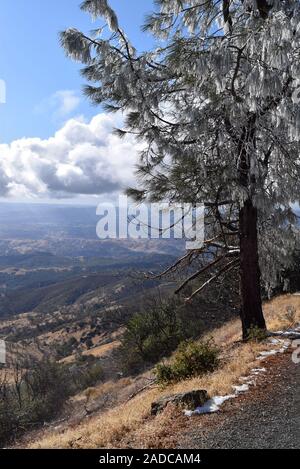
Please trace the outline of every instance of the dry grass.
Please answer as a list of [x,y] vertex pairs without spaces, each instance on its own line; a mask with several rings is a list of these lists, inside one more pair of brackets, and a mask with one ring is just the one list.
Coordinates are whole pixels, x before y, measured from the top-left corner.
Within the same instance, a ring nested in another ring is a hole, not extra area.
[[74,403],[84,401],[90,401],[94,400],[99,399],[104,396],[118,392],[120,392],[125,388],[132,384],[132,380],[129,378],[123,378],[116,382],[114,381],[108,381],[98,386],[88,388],[83,391],[70,399],[70,402]]
[[275,298],[269,302],[264,305],[264,310],[267,322],[268,330],[274,331],[291,327],[300,322],[300,294],[294,295],[289,294]]
[[[240,341],[240,321],[232,321],[211,334],[218,345],[224,348],[221,367],[213,373],[200,378],[194,378],[163,389],[151,388],[138,395],[128,402],[106,412],[99,417],[94,418],[60,434],[53,433],[46,435],[39,441],[32,444],[31,448],[86,448],[117,447],[123,444],[125,438],[130,441],[130,436],[140,435],[139,447],[151,447],[151,441],[155,441],[155,434],[161,434],[168,426],[168,421],[171,417],[168,410],[157,418],[151,418],[149,414],[151,403],[160,396],[197,389],[206,389],[210,395],[218,395],[227,394],[232,391],[232,385],[237,384],[240,377],[247,374],[253,367],[257,366],[256,358],[259,351],[268,347],[266,344],[249,343],[245,344]],[[275,330],[287,328],[294,322],[300,322],[300,296],[287,295],[276,298],[264,306],[267,323],[270,330]]]
[[95,418],[83,424],[62,434],[50,434],[40,441],[30,446],[33,448],[90,448],[109,447],[116,446],[126,433],[136,429],[144,420],[149,414],[149,409],[152,401],[156,399],[160,393],[156,388],[138,396],[127,403],[106,412],[99,418]]
[[110,343],[96,347],[90,350],[83,353],[83,355],[89,356],[88,355],[96,357],[102,357],[106,355],[107,355],[107,353],[112,351],[119,347],[121,344],[121,342],[119,341],[115,341]]
[[[103,358],[121,345],[121,341],[116,340],[115,341],[102,345],[93,348],[82,353],[83,356],[92,356],[96,358]],[[73,363],[76,359],[75,353],[59,361],[62,363],[69,364],[69,363]]]

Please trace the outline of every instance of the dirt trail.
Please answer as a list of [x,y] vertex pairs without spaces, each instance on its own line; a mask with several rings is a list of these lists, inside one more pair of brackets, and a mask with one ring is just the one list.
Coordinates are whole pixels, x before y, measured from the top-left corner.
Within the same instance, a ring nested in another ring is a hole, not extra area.
[[182,448],[194,448],[199,449],[204,448],[231,449],[235,448],[250,449],[285,448],[300,449],[300,365],[293,364],[290,353],[286,355],[274,358],[271,366],[259,385],[247,394],[227,403],[221,413],[204,417],[193,417],[189,429],[180,438],[178,446]]

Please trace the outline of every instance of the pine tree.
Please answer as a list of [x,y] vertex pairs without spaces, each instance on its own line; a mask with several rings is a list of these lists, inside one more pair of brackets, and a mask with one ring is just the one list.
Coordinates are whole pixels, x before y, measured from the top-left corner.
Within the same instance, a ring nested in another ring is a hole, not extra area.
[[233,269],[240,268],[241,290],[241,315],[244,339],[252,325],[264,329],[265,322],[262,310],[261,285],[273,286],[278,272],[289,262],[296,239],[295,227],[296,221],[291,205],[300,201],[300,178],[299,144],[300,138],[300,94],[297,90],[300,83],[300,1],[253,0],[155,0],[155,12],[147,17],[143,31],[153,33],[156,38],[156,47],[144,53],[138,53],[119,25],[117,16],[105,0],[85,0],[81,8],[90,13],[95,20],[103,16],[112,34],[107,34],[105,29],[98,29],[90,37],[75,29],[69,29],[61,34],[61,42],[70,57],[85,64],[82,75],[94,84],[86,86],[85,93],[95,104],[101,104],[109,111],[122,111],[124,115],[124,129],[117,131],[120,136],[130,132],[145,143],[138,169],[141,186],[128,192],[138,200],[165,200],[197,203],[205,202],[207,213],[206,221],[208,238],[203,248],[186,256],[183,261],[199,255],[207,249],[214,252],[216,258],[193,276],[192,280],[211,270],[211,278],[194,293],[198,293],[214,279]]

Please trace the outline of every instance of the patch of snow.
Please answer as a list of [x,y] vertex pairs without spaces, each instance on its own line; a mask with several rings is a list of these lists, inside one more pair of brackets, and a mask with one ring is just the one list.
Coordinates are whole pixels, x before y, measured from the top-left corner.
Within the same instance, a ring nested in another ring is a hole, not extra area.
[[183,411],[186,416],[190,417],[194,415],[200,415],[214,413],[219,411],[221,406],[227,401],[236,397],[236,395],[230,395],[226,396],[216,396],[209,400],[202,406],[197,408],[193,411]]
[[249,384],[247,383],[244,384],[239,386],[233,386],[233,390],[234,389],[236,394],[238,394],[246,392],[249,390]]
[[256,381],[252,379],[251,378],[248,382],[247,380],[247,384],[250,386],[256,386]]
[[280,339],[272,338],[268,340],[270,341],[269,342],[275,345],[280,343],[283,341]]
[[[245,382],[243,383],[249,386],[256,386],[256,380],[252,378],[254,377],[252,376],[246,376],[248,377],[242,377],[238,379],[243,382]],[[236,387],[234,386],[233,388],[235,389]]]
[[260,352],[260,354],[257,358],[257,360],[263,360],[268,357],[271,356],[278,354],[280,352],[277,350],[272,349],[274,350],[264,351]]
[[281,345],[281,348],[278,350],[276,351],[279,353],[283,353],[288,349],[291,344],[291,341],[289,340],[277,339],[273,338],[268,341],[270,342],[274,345]]
[[290,347],[291,343],[290,341],[286,341],[282,343],[284,344],[283,345],[281,349],[280,347],[279,353],[283,353]]
[[251,370],[251,374],[256,375],[260,374],[261,373],[265,373],[267,371],[266,368],[255,368]]
[[282,333],[283,336],[296,335],[300,337],[300,333],[298,329],[296,330],[295,328],[294,330],[286,331]]
[[[203,406],[197,408],[193,411],[184,410],[184,414],[189,417],[196,415],[200,415],[214,413],[218,412],[223,404],[227,401],[236,398],[240,394],[248,391],[251,385],[256,385],[256,381],[252,379],[252,376],[256,376],[267,371],[266,368],[260,367],[251,369],[251,376],[247,377],[239,377],[240,381],[245,381],[243,385],[233,386],[235,393],[236,394],[224,396],[216,396],[207,401]],[[270,356],[273,356],[279,353],[283,353],[291,346],[291,341],[273,337],[269,339],[269,343],[280,346],[282,347],[266,351],[262,351],[257,358],[258,361],[263,360]],[[292,330],[286,331],[278,331],[273,334],[277,337],[284,337],[293,334],[299,334],[300,338],[300,325]],[[300,295],[300,293],[296,295]]]
[[[289,329],[285,331],[281,331],[273,332],[272,335],[276,337],[288,337],[292,335],[300,338],[300,326],[297,326],[292,329]],[[275,338],[274,340],[276,340]]]

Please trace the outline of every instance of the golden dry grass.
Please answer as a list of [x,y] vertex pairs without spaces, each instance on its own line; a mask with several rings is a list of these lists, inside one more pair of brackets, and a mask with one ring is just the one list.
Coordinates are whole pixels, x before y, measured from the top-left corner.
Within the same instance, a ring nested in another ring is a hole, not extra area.
[[[146,390],[133,399],[106,412],[99,417],[96,417],[62,433],[53,433],[47,434],[40,440],[30,445],[31,448],[104,448],[117,447],[124,438],[130,439],[130,434],[141,434],[143,443],[139,443],[146,447],[151,439],[153,440],[155,432],[161,432],[163,428],[168,426],[168,412],[155,418],[150,418],[151,403],[158,398],[169,394],[197,389],[206,389],[211,396],[232,393],[232,385],[237,384],[240,377],[247,374],[253,367],[257,366],[256,358],[259,351],[264,350],[269,346],[264,343],[241,343],[240,324],[237,320],[228,323],[211,334],[218,345],[224,348],[221,367],[213,373],[181,382],[163,389],[157,387]],[[269,330],[275,330],[287,328],[294,322],[300,323],[300,296],[286,295],[277,298],[264,305],[265,314]],[[289,312],[293,307],[293,315]]]
[[121,342],[119,341],[115,341],[110,343],[96,347],[88,351],[83,353],[83,355],[90,355],[96,357],[102,357],[106,355],[107,353],[112,351],[117,348],[121,345]]
[[[105,356],[109,353],[118,348],[121,344],[121,342],[117,340],[114,341],[100,346],[99,346],[83,352],[82,355],[85,356],[93,356],[97,358],[101,358]],[[74,362],[76,358],[74,354],[65,358],[60,361],[62,363],[66,363],[66,364]]]
[[71,402],[89,401],[98,399],[106,395],[113,393],[122,391],[126,387],[131,385],[133,381],[129,378],[123,378],[116,382],[114,381],[108,381],[98,386],[88,388],[83,391],[70,399]]

